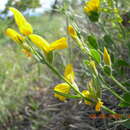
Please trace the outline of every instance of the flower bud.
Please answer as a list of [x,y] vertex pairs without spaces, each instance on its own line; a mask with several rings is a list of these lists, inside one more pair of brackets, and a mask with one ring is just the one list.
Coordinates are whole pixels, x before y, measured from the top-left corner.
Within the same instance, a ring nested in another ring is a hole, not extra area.
[[97,72],[96,66],[94,61],[90,61],[90,67],[91,67],[93,71],[96,76],[98,75],[98,70]]
[[68,32],[71,37],[75,39],[78,37],[76,30],[72,27],[74,26],[69,25],[68,28]]
[[103,54],[104,64],[105,64],[109,66],[111,66],[111,59],[109,54],[106,48],[104,48],[104,56]]
[[24,37],[19,34],[19,33],[14,30],[10,28],[8,28],[7,30],[6,28],[5,34],[9,37],[14,41],[17,43],[22,43],[24,41]]
[[102,103],[101,99],[98,99],[97,103],[95,107],[95,109],[98,113],[100,111],[102,106],[103,106],[103,101]]

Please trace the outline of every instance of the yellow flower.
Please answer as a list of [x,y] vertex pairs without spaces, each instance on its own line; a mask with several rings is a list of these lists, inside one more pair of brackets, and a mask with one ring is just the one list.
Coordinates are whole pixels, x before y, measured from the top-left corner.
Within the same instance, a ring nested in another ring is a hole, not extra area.
[[72,83],[74,80],[74,76],[75,78],[74,74],[73,65],[71,64],[69,64],[65,67],[64,76],[68,81]]
[[[83,96],[85,96],[87,98],[91,97],[90,96],[90,92],[87,90],[83,90],[82,92]],[[91,102],[85,100],[85,104],[90,105],[91,105]]]
[[77,33],[73,27],[74,26],[69,25],[68,28],[68,32],[71,37],[75,39],[75,38],[79,37],[77,35]]
[[104,62],[105,64],[111,66],[111,59],[109,54],[106,48],[104,48],[104,57],[103,55]]
[[68,46],[66,38],[64,38],[64,37],[60,39],[55,41],[50,44],[43,38],[41,36],[34,34],[30,34],[32,35],[29,35],[30,40],[37,46],[41,49],[45,51],[47,53],[53,50],[57,50],[67,48]]
[[94,61],[90,61],[90,66],[93,70],[96,75],[98,75],[98,70],[97,72],[96,66]]
[[19,26],[19,29],[22,34],[26,36],[32,34],[33,32],[31,24],[30,25],[27,21],[26,23]]
[[10,7],[9,10],[14,14],[14,18],[17,25],[20,31],[23,35],[28,35],[33,33],[33,29],[31,25],[30,25],[22,14],[21,12],[20,12],[16,9],[12,7]]
[[30,40],[38,47],[48,53],[49,51],[49,43],[44,39],[40,36],[35,34],[30,34],[32,35],[29,35]]
[[100,111],[102,106],[103,106],[103,101],[102,103],[101,99],[98,99],[98,101],[95,107],[95,109],[98,113]]
[[67,48],[68,46],[67,41],[68,40],[64,37],[60,39],[55,41],[50,44],[49,51],[55,50],[58,49],[56,50]]
[[23,37],[18,33],[14,30],[10,28],[8,28],[5,32],[8,37],[9,37],[17,43],[22,43],[24,41],[24,37]]
[[[54,87],[54,91],[57,91],[62,93],[67,94],[70,92],[70,86],[69,85],[65,83],[60,83],[62,84],[59,84]],[[67,100],[66,99],[66,97],[60,95],[55,93],[54,96],[60,100],[63,101]]]
[[28,50],[26,49],[22,49],[22,52],[28,57],[32,57],[32,53]]
[[97,12],[100,6],[100,0],[90,0],[86,2],[84,7],[84,11],[88,14],[92,12]]

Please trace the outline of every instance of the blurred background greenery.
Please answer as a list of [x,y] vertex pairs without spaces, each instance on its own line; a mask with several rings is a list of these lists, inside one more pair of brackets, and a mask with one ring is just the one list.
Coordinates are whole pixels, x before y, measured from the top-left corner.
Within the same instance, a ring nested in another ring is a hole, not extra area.
[[[0,9],[0,46],[0,106],[1,104],[0,111],[0,121],[4,124],[0,125],[0,129],[4,129],[4,125],[11,125],[10,121],[17,120],[12,118],[18,117],[18,120],[21,120],[21,116],[19,119],[19,112],[26,108],[29,104],[35,110],[43,98],[42,95],[38,101],[34,100],[37,94],[37,91],[41,91],[42,88],[48,89],[51,85],[51,89],[59,79],[48,70],[47,67],[36,63],[36,61],[32,58],[27,58],[21,51],[16,44],[5,35],[5,31],[7,27],[16,28],[13,19],[7,8],[11,6],[16,8],[22,12],[28,20],[33,26],[35,33],[39,34],[45,38],[50,42],[54,41],[61,37],[66,36],[66,18],[60,14],[55,12],[57,7],[62,5],[62,1],[54,0],[50,1],[50,0],[46,1],[34,0],[7,0],[6,3],[3,0],[3,5]],[[64,57],[68,54],[68,50],[65,50],[58,53],[56,51],[55,54],[58,60],[54,62],[59,68],[62,72],[64,66],[68,60]],[[12,129],[16,129],[14,125]],[[61,56],[60,54],[66,54]],[[35,125],[33,126],[35,130]],[[54,93],[52,92],[51,96]],[[10,126],[9,127],[10,130]]]
[[[7,38],[4,33],[6,28],[9,27],[15,28],[14,22],[13,21],[12,16],[9,15],[8,7],[12,6],[15,7],[24,13],[25,12],[27,16],[29,16],[30,15],[30,11],[34,11],[31,15],[32,16],[27,17],[28,21],[32,24],[35,31],[36,32],[51,41],[55,40],[63,35],[63,28],[61,28],[62,22],[62,18],[60,17],[51,17],[49,12],[40,12],[40,14],[36,11],[34,10],[42,6],[40,1],[38,0],[17,0],[19,1],[12,0],[8,0],[6,4],[5,3],[5,8],[1,8],[0,17],[0,71],[0,106],[1,104],[0,113],[0,120],[1,122],[8,121],[9,117],[11,118],[13,115],[13,113],[16,113],[26,106],[23,105],[27,103],[25,103],[25,99],[29,94],[31,90],[33,91],[41,86],[44,87],[49,87],[52,81],[51,78],[52,80],[53,74],[49,75],[47,74],[48,72],[45,66],[38,65],[35,60],[27,58],[24,54],[21,53],[21,51],[15,43]],[[50,7],[52,6],[54,2],[50,3],[51,2],[46,2]],[[47,75],[49,76],[44,76]]]

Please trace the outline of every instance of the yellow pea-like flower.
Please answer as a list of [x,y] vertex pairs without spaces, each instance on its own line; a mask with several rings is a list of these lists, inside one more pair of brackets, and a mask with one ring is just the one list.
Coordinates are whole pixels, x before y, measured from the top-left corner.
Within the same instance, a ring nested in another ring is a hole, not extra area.
[[14,18],[17,25],[20,31],[23,35],[28,35],[33,33],[33,29],[31,25],[31,23],[30,25],[20,11],[19,12],[16,8],[10,7],[9,10],[14,14]]
[[[87,90],[83,90],[82,92],[83,96],[85,96],[87,98],[91,97],[90,96],[90,92]],[[91,105],[91,102],[85,100],[85,104],[90,105]]]
[[47,53],[49,52],[49,44],[45,39],[40,36],[35,34],[30,34],[32,35],[29,35],[30,40],[38,47],[43,50]]
[[30,25],[27,21],[26,23],[19,26],[19,29],[22,34],[26,36],[27,36],[33,33],[33,32],[31,24]]
[[95,107],[95,109],[98,113],[100,111],[102,106],[103,106],[103,101],[102,103],[101,99],[98,99],[98,101]]
[[19,12],[16,8],[10,7],[9,10],[14,14],[14,18],[17,25],[22,25],[20,24],[26,23],[26,19],[25,18],[20,11]]
[[10,28],[8,28],[5,32],[5,34],[9,37],[14,41],[17,43],[22,43],[24,41],[24,37],[19,34],[19,33],[14,30]]
[[65,67],[64,76],[68,81],[72,83],[73,82],[75,77],[74,73],[73,66],[72,64],[69,64]]
[[60,39],[55,41],[50,44],[43,38],[41,36],[34,34],[30,34],[32,35],[29,35],[30,40],[37,46],[41,49],[43,49],[46,53],[50,53],[48,52],[55,50],[63,49],[68,47],[67,39],[63,37],[63,38]]
[[[54,87],[54,91],[57,91],[65,94],[69,94],[70,90],[70,86],[69,85],[65,83],[60,83],[62,84],[59,84]],[[60,95],[55,93],[54,96],[60,100],[63,101],[67,100],[66,99],[66,97]]]
[[105,64],[111,66],[111,59],[109,54],[106,48],[104,48],[104,52],[103,59]]
[[84,11],[88,14],[92,12],[97,12],[99,10],[100,6],[100,0],[90,0],[86,2],[84,7]]
[[68,47],[67,41],[68,40],[64,37],[60,39],[55,41],[50,44],[49,51],[56,50],[57,49],[58,50],[63,49]]
[[68,32],[71,37],[75,39],[78,37],[76,30],[72,27],[74,26],[69,25],[67,29],[68,29]]

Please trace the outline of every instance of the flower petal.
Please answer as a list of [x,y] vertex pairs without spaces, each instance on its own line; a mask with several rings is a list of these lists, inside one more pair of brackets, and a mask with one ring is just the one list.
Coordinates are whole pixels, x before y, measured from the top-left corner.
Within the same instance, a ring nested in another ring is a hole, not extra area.
[[12,7],[10,7],[9,10],[14,14],[14,18],[17,25],[19,26],[27,22],[25,18],[22,14],[21,12],[16,9]]
[[85,3],[84,10],[86,13],[90,13],[94,11],[98,11],[98,10],[100,6],[100,0],[90,0],[86,2]]
[[[83,96],[85,96],[87,98],[91,97],[90,96],[90,92],[87,90],[83,90],[82,92]],[[91,105],[91,102],[85,100],[85,104],[90,105]]]
[[46,52],[48,53],[49,51],[49,43],[44,39],[40,36],[35,34],[30,34],[32,35],[29,35],[30,40],[38,47],[41,49],[42,49]]
[[95,109],[98,113],[100,111],[102,106],[103,106],[103,101],[102,103],[101,99],[98,99],[98,101],[95,107]]
[[10,28],[8,28],[5,33],[6,33],[7,37],[8,36],[17,43],[22,43],[24,41],[24,37],[22,37],[19,33],[14,30]]
[[75,38],[79,37],[77,35],[77,33],[73,27],[74,26],[69,25],[68,28],[68,32],[71,37],[75,39]]
[[65,68],[64,75],[66,79],[70,82],[73,82],[74,80],[75,75],[74,77],[73,65],[72,64],[68,64]]
[[[69,85],[65,83],[60,83],[62,84],[59,84],[54,87],[54,91],[57,91],[62,93],[67,94],[70,92],[70,86]],[[54,96],[60,100],[63,101],[67,100],[66,99],[66,97],[60,95],[55,93]]]
[[19,26],[19,28],[20,32],[26,36],[27,36],[33,33],[33,30],[31,24],[30,25],[27,21],[25,24]]
[[9,10],[14,14],[14,18],[17,25],[21,33],[25,35],[28,35],[33,33],[33,29],[31,25],[31,24],[28,23],[24,16],[23,16],[21,12],[16,9],[12,7],[10,7]]
[[59,51],[59,49],[63,49],[68,47],[67,39],[64,37],[60,39],[55,41],[56,42],[52,42],[50,45],[50,51],[58,49]]
[[111,59],[109,54],[106,48],[104,48],[104,52],[103,59],[105,64],[111,66]]

